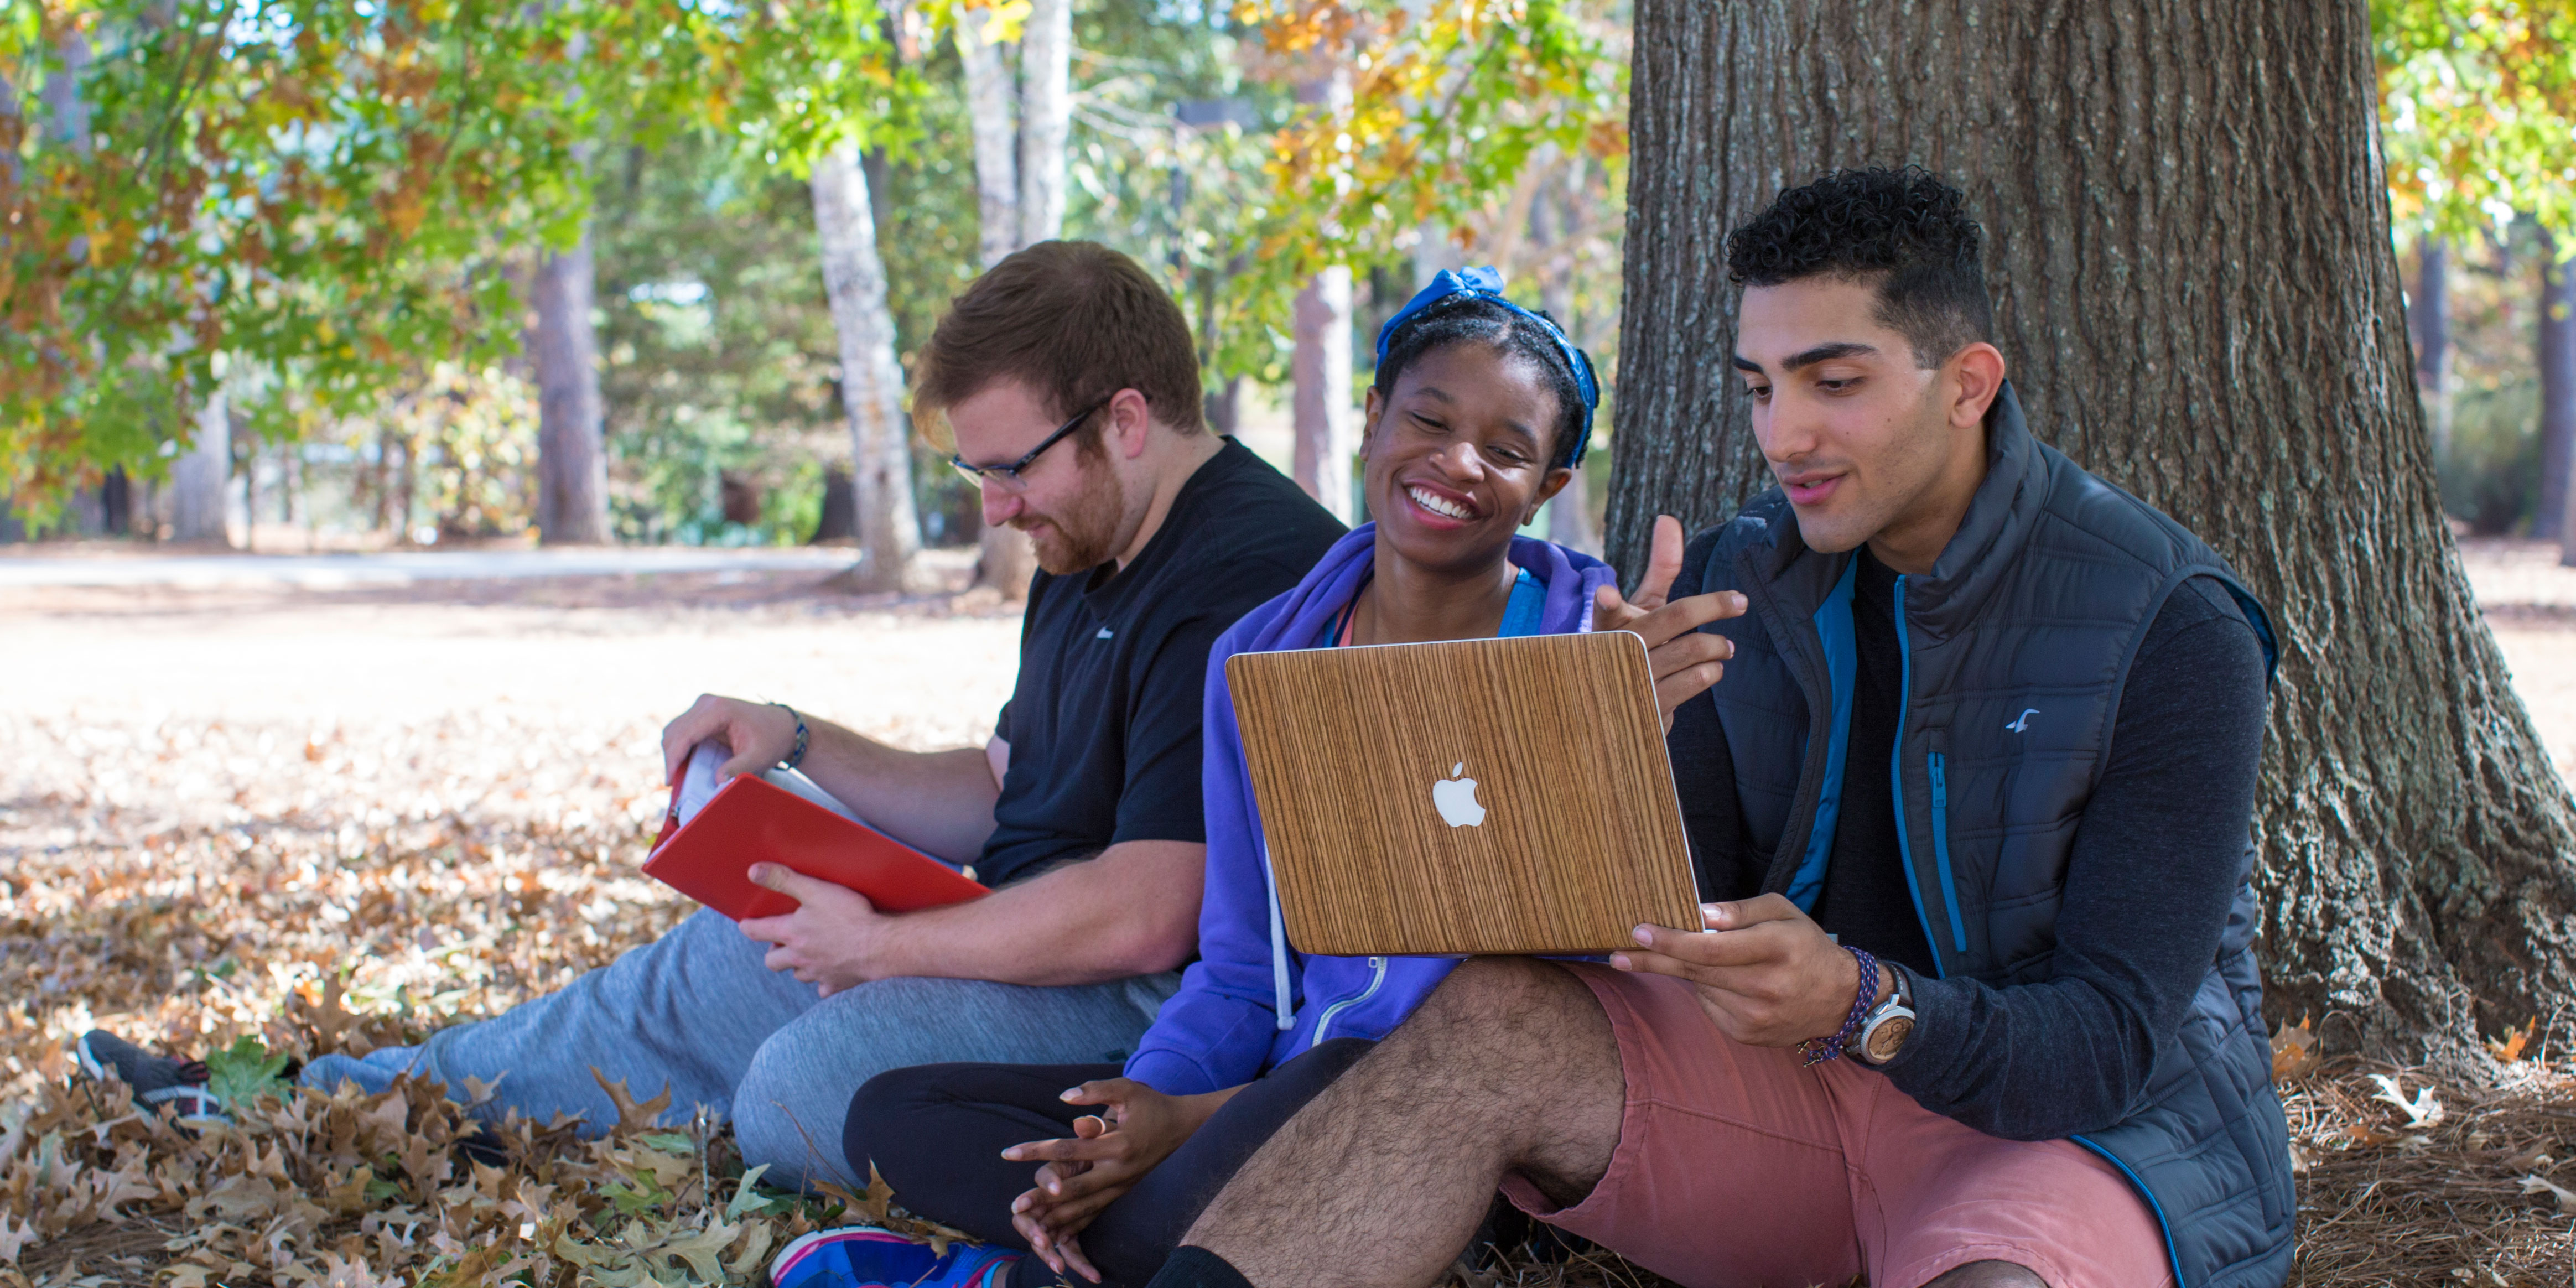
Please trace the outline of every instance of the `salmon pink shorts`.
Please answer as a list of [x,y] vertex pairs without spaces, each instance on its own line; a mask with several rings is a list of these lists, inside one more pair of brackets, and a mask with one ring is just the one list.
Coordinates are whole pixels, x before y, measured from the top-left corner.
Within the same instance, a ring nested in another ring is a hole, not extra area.
[[2070,1141],[2016,1142],[1990,1136],[1920,1106],[1876,1071],[1846,1058],[1802,1068],[1798,1052],[1741,1045],[1720,1034],[1683,981],[1584,963],[1560,963],[1586,983],[1609,1015],[1627,1086],[1620,1139],[1606,1175],[1579,1205],[1558,1209],[1520,1176],[1507,1177],[1503,1191],[1526,1213],[1596,1242],[1689,1288],[1847,1284],[1862,1274],[1874,1288],[1915,1288],[1959,1266],[1992,1259],[2025,1266],[2055,1288],[2156,1288],[2173,1283],[2163,1233],[2142,1198],[2115,1167]]

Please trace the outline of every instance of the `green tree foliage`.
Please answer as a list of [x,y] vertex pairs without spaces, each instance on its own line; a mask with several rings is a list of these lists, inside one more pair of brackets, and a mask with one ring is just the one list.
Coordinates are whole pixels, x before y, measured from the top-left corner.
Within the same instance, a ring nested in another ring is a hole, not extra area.
[[2380,74],[2382,135],[2396,219],[2437,235],[2461,237],[2492,231],[2524,212],[2554,230],[2576,230],[2576,8],[2563,0],[2372,0],[2372,25]]
[[[608,446],[616,462],[613,514],[621,540],[688,542],[799,540],[810,533],[821,481],[813,460],[848,451],[833,382],[834,338],[815,262],[812,208],[804,187],[707,134],[691,134],[656,149],[627,146],[601,167],[595,226]],[[726,519],[722,482],[728,477],[759,488],[776,522],[746,525]]]
[[1447,227],[1470,259],[1479,251],[1473,232],[1543,153],[1585,156],[1612,172],[1614,188],[1625,165],[1627,68],[1624,47],[1574,0],[1259,0],[1247,9],[1260,23],[1264,50],[1279,77],[1313,76],[1338,63],[1350,78],[1349,97],[1308,107],[1271,140],[1271,200],[1244,213],[1253,226],[1252,271],[1234,283],[1247,321],[1281,332],[1294,294],[1320,268],[1340,262],[1360,271],[1405,260],[1424,224]]
[[[348,407],[379,393],[421,353],[491,354],[507,343],[507,281],[486,269],[494,232],[516,226],[560,227],[578,203],[570,145],[588,130],[591,100],[576,92],[575,25],[562,11],[534,17],[522,0],[434,0],[376,5],[305,0],[0,0],[0,150],[0,466],[30,500],[114,461],[149,469],[162,443],[187,433],[187,408],[214,385],[218,355],[283,371],[315,400]],[[46,96],[80,103],[79,123],[33,119]],[[64,56],[75,45],[91,51],[84,69]]]
[[[302,397],[250,404],[258,429],[283,435],[320,413],[365,410],[442,359],[480,365],[518,345],[514,260],[532,247],[569,245],[589,207],[588,143],[614,135],[654,146],[682,128],[715,129],[788,171],[843,138],[902,135],[914,86],[885,54],[879,10],[868,0],[817,0],[749,6],[657,0],[383,0],[0,0],[0,402],[0,465],[21,500],[36,503],[112,463],[151,473],[224,368],[259,370]],[[45,100],[68,91],[86,125],[68,133],[40,118]]]

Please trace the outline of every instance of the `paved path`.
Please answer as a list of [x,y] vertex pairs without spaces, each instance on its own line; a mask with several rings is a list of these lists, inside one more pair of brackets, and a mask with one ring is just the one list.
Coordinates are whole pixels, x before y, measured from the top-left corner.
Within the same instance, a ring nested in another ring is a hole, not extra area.
[[0,555],[0,589],[64,586],[169,586],[190,588],[280,586],[322,590],[442,581],[604,576],[717,571],[831,571],[852,565],[855,552],[835,549],[721,549],[654,547],[557,550],[517,550],[303,555],[205,554],[72,556]]

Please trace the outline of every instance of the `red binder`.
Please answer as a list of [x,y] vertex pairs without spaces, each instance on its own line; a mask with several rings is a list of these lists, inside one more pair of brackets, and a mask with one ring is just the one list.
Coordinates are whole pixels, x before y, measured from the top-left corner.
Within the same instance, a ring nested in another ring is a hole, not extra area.
[[799,905],[790,896],[753,884],[747,874],[753,864],[765,861],[860,892],[882,912],[907,912],[966,901],[989,893],[988,889],[924,853],[749,774],[733,777],[686,825],[676,825],[676,806],[666,820],[643,872],[737,921],[792,913]]

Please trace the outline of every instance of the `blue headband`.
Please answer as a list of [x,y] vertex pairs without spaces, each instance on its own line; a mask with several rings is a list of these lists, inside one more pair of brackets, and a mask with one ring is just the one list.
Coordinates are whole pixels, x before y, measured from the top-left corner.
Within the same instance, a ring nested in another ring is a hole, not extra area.
[[1501,274],[1491,266],[1440,271],[1381,328],[1376,341],[1377,364],[1384,366],[1392,339],[1398,331],[1435,304],[1459,295],[1490,301],[1513,314],[1531,321],[1552,341],[1571,369],[1583,407],[1580,435],[1568,465],[1579,465],[1589,445],[1591,420],[1598,406],[1598,387],[1591,361],[1552,319],[1519,306],[1503,294]]

